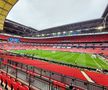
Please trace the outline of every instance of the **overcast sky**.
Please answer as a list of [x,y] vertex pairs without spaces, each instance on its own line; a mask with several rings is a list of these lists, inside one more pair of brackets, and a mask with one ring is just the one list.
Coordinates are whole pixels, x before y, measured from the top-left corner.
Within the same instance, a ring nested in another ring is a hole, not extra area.
[[7,18],[14,21],[18,22],[27,26],[33,27],[34,28],[40,30],[48,28],[62,25],[67,24],[78,22],[94,19],[99,18],[101,17],[108,3],[108,0],[19,0],[15,6],[13,8],[9,14]]

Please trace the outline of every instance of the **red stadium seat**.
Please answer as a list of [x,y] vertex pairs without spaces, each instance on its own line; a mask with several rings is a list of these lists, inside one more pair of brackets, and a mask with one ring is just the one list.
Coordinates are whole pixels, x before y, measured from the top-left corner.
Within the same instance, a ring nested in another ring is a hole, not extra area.
[[100,73],[93,72],[89,71],[85,71],[90,78],[98,84],[100,84],[100,85],[108,87],[108,75]]
[[28,90],[30,89],[23,87],[25,86],[19,86],[19,90]]
[[29,90],[29,87],[24,85],[23,88],[24,86],[25,90]]

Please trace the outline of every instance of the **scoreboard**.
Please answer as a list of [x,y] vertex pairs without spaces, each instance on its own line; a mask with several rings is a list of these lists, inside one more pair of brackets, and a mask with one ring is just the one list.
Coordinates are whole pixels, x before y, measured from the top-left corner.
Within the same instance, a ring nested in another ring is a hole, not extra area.
[[20,41],[20,39],[18,38],[9,38],[8,41],[10,42],[14,42],[19,43]]

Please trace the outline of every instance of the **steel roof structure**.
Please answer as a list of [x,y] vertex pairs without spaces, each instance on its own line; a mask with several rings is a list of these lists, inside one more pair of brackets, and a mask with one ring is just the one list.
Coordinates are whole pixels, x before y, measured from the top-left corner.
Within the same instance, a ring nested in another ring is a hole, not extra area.
[[2,31],[4,27],[4,22],[8,14],[12,8],[16,3],[18,0],[0,0],[0,31]]

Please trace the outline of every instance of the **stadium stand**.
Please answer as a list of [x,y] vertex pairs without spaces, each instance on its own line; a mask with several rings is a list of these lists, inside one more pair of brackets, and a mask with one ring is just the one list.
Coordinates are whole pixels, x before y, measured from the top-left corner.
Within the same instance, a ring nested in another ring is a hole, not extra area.
[[4,89],[9,89],[14,90],[12,89],[17,90],[29,90],[29,88],[27,86],[23,85],[21,84],[23,83],[21,83],[8,75],[6,73],[2,72],[0,72],[0,79],[2,87],[6,88]]
[[[107,86],[108,88],[108,82],[107,84],[108,80],[108,75],[103,74],[94,72],[86,71],[85,71],[90,77],[90,78],[96,82],[97,83],[101,85]],[[103,80],[103,78],[104,78],[104,79]]]
[[[10,20],[7,20],[6,17],[10,11],[17,1],[18,0],[0,0],[0,29],[2,33],[0,33],[0,85],[0,89],[11,90],[108,90],[108,70],[103,68],[98,68],[86,66],[86,67],[78,65],[77,65],[75,61],[75,65],[64,63],[62,62],[52,61],[48,59],[39,57],[34,57],[31,53],[31,56],[26,54],[20,54],[12,52],[11,50],[39,50],[54,51],[69,52],[88,53],[93,54],[92,57],[97,55],[102,56],[103,60],[108,63],[108,21],[107,17],[108,13],[108,5],[104,13],[101,18],[93,20],[77,23],[66,25],[56,27],[43,30],[39,31],[30,27],[20,24]],[[95,64],[99,64],[95,61],[94,60]],[[103,21],[107,21],[104,23],[103,25]],[[103,29],[99,29],[100,26]],[[86,65],[86,60],[85,63]]]
[[39,48],[37,49],[42,49],[43,46],[43,49],[57,50],[64,51],[76,52],[80,52],[95,53],[103,55],[108,56],[107,50],[108,40],[108,34],[99,34],[101,35],[97,35],[83,36],[79,36],[75,37],[77,36],[65,37],[54,38],[38,39],[30,39],[17,37],[13,37],[14,40],[14,38],[18,38],[18,41],[20,38],[20,43],[14,42],[8,42],[9,38],[10,38],[13,36],[0,35],[1,40],[7,41],[5,42],[0,43],[0,47],[4,49],[35,49]]
[[[9,74],[15,75],[16,78],[20,78],[22,79],[20,75],[18,77],[17,75],[19,72],[23,74],[22,72],[26,72],[26,73],[31,75],[32,76],[41,76],[41,78],[42,78],[53,81],[54,85],[58,86],[62,88],[65,86],[70,84],[71,80],[73,80],[72,83],[74,86],[75,84],[75,88],[79,88],[80,87],[80,89],[79,90],[86,88],[99,89],[101,90],[101,88],[105,88],[106,89],[108,85],[107,82],[107,76],[108,78],[108,76],[104,74],[100,74],[95,72],[85,71],[86,74],[94,81],[95,81],[95,84],[87,81],[87,80],[83,75],[80,70],[76,68],[72,68],[65,66],[63,66],[55,64],[47,63],[49,62],[44,62],[39,60],[35,60],[34,62],[34,60],[23,57],[15,56],[8,54],[3,54],[3,51],[0,55],[0,56],[2,59],[1,69],[8,73]],[[30,66],[28,65],[33,66],[34,66],[34,69],[29,69],[25,68],[25,65]],[[106,79],[106,80],[103,80],[103,81],[99,79],[101,77],[105,77]],[[89,86],[87,88],[86,82],[87,82]],[[61,81],[62,80],[65,84],[62,84]],[[49,74],[52,72],[54,74]],[[94,77],[94,75],[96,76],[98,77]],[[63,77],[65,77],[64,79],[63,81]],[[62,89],[60,90],[64,90],[66,89]],[[42,71],[38,70],[41,69]],[[22,63],[22,65],[19,64]],[[33,82],[32,85],[34,85]],[[7,67],[8,69],[5,68]],[[13,71],[15,72],[10,72]],[[15,73],[16,71],[16,75]],[[98,85],[99,83],[99,87]],[[77,87],[78,85],[79,87]],[[10,66],[7,66],[8,65]],[[59,68],[61,69],[58,69]],[[49,76],[50,75],[52,76]],[[106,87],[103,87],[104,86]]]

